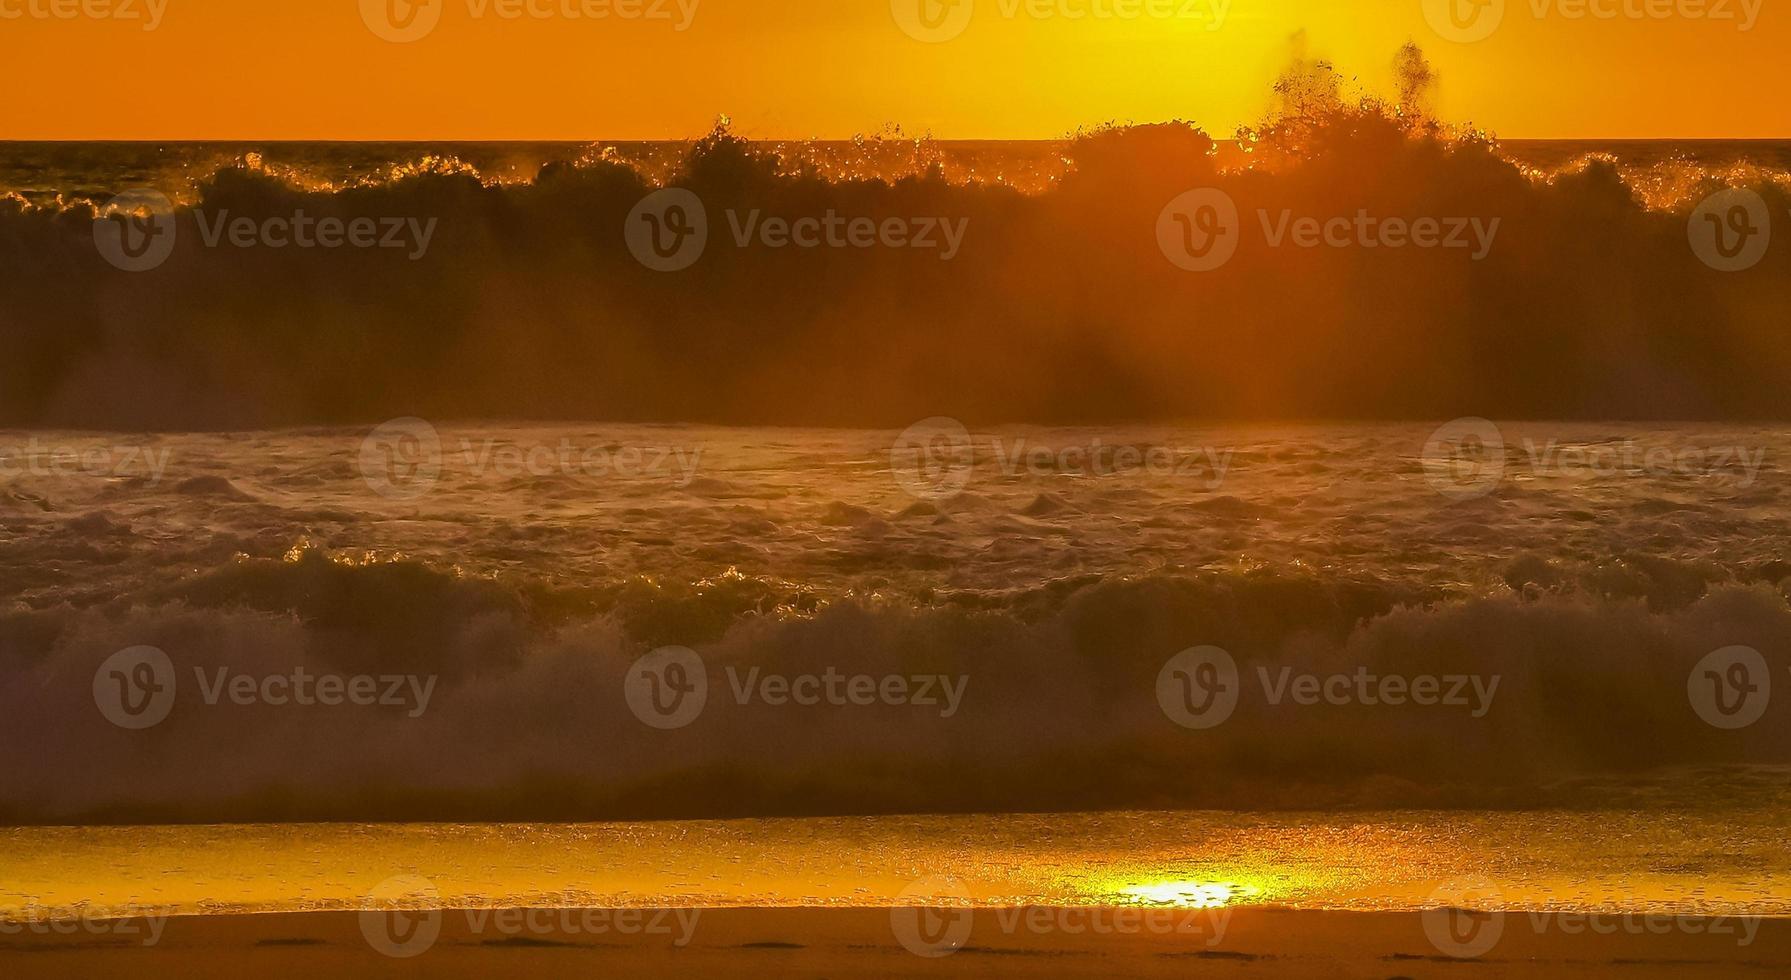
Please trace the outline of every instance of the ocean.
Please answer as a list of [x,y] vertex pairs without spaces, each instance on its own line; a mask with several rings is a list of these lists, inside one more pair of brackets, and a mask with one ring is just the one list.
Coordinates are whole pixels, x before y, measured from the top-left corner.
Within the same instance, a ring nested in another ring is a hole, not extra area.
[[[129,436],[47,431],[3,433],[0,577],[7,585],[0,738],[18,747],[0,810],[12,823],[648,819],[1050,810],[1632,807],[1661,793],[1721,800],[1751,792],[1750,768],[1785,764],[1791,711],[1727,682],[1737,668],[1767,688],[1791,660],[1784,540],[1791,511],[1785,468],[1791,437],[1782,426],[1503,423],[979,428],[936,418],[904,430],[448,423],[409,419],[371,428]],[[297,689],[322,677],[369,679],[365,702],[303,700]]]
[[[1783,320],[1786,255],[1737,221],[1786,209],[1787,143],[1490,143],[1371,113],[1223,145],[1180,125],[1104,131],[1053,144],[750,144],[720,132],[691,145],[4,144],[0,161],[0,330],[0,730],[15,755],[0,790],[1,908],[279,912],[351,909],[395,876],[423,876],[447,906],[883,907],[942,875],[986,905],[1424,909],[1463,876],[1492,879],[1505,908],[1785,914],[1782,800],[1791,713],[1771,689],[1791,662]],[[874,232],[797,249],[738,231],[767,217]],[[270,238],[324,219],[398,236],[398,248]],[[166,195],[166,208],[107,215],[98,199],[137,186]],[[1413,245],[1423,222],[1464,232],[1458,247]],[[1308,219],[1327,230],[1304,245],[1274,231]],[[1196,231],[1234,236],[1217,263]],[[1741,251],[1699,238],[1729,221]]]

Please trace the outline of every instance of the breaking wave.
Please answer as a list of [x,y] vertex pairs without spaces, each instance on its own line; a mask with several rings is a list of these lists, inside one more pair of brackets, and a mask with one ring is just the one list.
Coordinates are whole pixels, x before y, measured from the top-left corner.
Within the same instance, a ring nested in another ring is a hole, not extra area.
[[[1688,702],[1687,681],[1716,638],[1757,648],[1777,673],[1791,663],[1791,611],[1782,582],[1722,583],[1697,594],[1629,598],[1576,589],[1482,597],[1430,598],[1379,585],[1264,574],[1106,578],[1050,585],[998,604],[907,604],[867,598],[792,610],[766,582],[718,589],[555,589],[461,576],[413,561],[359,565],[304,555],[287,561],[246,561],[130,603],[13,611],[0,618],[0,734],[13,751],[0,806],[4,822],[194,822],[292,820],[532,820],[1134,808],[1584,807],[1671,798],[1708,802],[1780,779],[1768,767],[1791,763],[1791,713],[1771,711],[1746,731],[1719,731]],[[1477,676],[1492,695],[1455,706],[1272,703],[1268,691],[1284,668],[1317,675]],[[205,703],[218,674],[291,674],[295,665],[317,675],[416,678],[396,702],[376,709]],[[140,643],[164,649],[175,664],[178,691],[167,719],[147,732],[118,729],[95,709],[94,673],[114,652]],[[1158,676],[1171,655],[1195,645],[1217,645],[1237,659],[1243,693],[1229,722],[1203,731],[1178,727],[1159,700]],[[709,702],[687,727],[662,732],[641,723],[625,696],[631,664],[675,636],[703,658]],[[943,677],[930,703],[775,705],[735,693],[748,676],[824,675],[830,668],[849,676]]]
[[[1505,154],[1493,139],[1439,124],[1424,111],[1429,74],[1414,68],[1396,101],[1344,99],[1328,65],[1305,64],[1282,81],[1276,116],[1224,141],[1185,123],[1100,128],[1063,143],[1059,169],[1027,182],[952,171],[920,141],[890,139],[845,149],[764,147],[720,130],[680,151],[648,160],[608,151],[545,165],[533,176],[489,180],[457,160],[428,160],[372,180],[319,184],[253,159],[215,171],[176,212],[173,251],[156,269],[132,273],[110,266],[94,245],[95,204],[0,201],[1,424],[137,429],[217,429],[376,421],[390,417],[657,420],[892,426],[943,413],[971,421],[1097,421],[1124,418],[1780,418],[1791,414],[1791,248],[1780,238],[1748,272],[1716,272],[1688,246],[1688,217],[1697,201],[1730,185],[1757,191],[1772,216],[1791,216],[1785,174],[1765,166],[1689,164],[1643,177],[1595,156],[1540,173]],[[734,220],[751,215],[943,221],[964,229],[956,249],[734,247]],[[644,269],[623,238],[631,211],[663,182],[693,191],[708,208],[711,247],[679,274]],[[1458,219],[1485,233],[1472,249],[1271,246],[1268,234],[1286,219]],[[1196,187],[1222,190],[1242,214],[1241,247],[1224,268],[1191,274],[1167,262],[1156,233],[1168,203]],[[431,233],[400,248],[211,247],[222,220],[289,218],[301,212],[313,219],[367,219]]]

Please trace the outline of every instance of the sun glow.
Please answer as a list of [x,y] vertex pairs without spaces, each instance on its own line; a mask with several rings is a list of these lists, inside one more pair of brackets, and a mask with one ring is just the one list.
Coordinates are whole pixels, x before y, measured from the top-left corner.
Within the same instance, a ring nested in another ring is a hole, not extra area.
[[1132,886],[1122,889],[1121,893],[1136,904],[1190,908],[1219,908],[1261,896],[1262,890],[1256,886],[1227,882],[1165,881]]
[[[1089,123],[1193,118],[1216,134],[1259,120],[1267,104],[1266,84],[1288,61],[1291,37],[1375,91],[1388,91],[1393,53],[1409,39],[1423,47],[1443,80],[1436,108],[1443,118],[1474,121],[1509,138],[1779,137],[1791,119],[1781,86],[1740,82],[1777,77],[1791,22],[1783,17],[1589,18],[1515,4],[1494,36],[1470,45],[1440,35],[1418,2],[1360,5],[1324,0],[1239,0],[1151,5],[1173,16],[1075,16],[1098,6],[1090,0],[978,5],[961,36],[936,44],[907,35],[887,3],[792,0],[776,3],[693,3],[683,27],[661,20],[476,16],[466,4],[445,4],[438,29],[412,43],[393,43],[365,18],[379,4],[316,3],[297,16],[290,5],[184,0],[154,25],[126,18],[25,17],[7,20],[0,83],[33,96],[0,104],[0,123],[9,139],[173,139],[502,140],[679,139],[699,136],[719,112],[732,112],[746,135],[783,139],[846,138],[893,122],[944,139],[1052,139]],[[138,65],[128,86],[106,73],[69,70],[89,63]],[[253,84],[242,84],[243,59],[226,54],[248,48],[257,52]],[[754,50],[777,50],[779,57],[742,58]],[[1619,98],[1607,83],[1625,79]]]

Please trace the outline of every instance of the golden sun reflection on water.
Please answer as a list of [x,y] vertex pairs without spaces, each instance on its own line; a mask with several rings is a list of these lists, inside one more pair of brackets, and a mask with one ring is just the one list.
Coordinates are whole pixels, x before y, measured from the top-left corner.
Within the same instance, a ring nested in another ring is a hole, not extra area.
[[1791,914],[1791,868],[1782,843],[1791,832],[1791,807],[1644,812],[1122,813],[786,819],[644,823],[467,825],[450,824],[0,828],[0,923],[13,908],[89,911],[148,907],[183,914],[353,910],[394,875],[425,876],[445,908],[886,907],[899,903],[915,884],[942,877],[957,881],[968,904],[980,906],[1215,908],[1257,905],[1336,910],[1410,910],[1430,907],[1439,884],[1474,876],[1499,883],[1507,908],[1712,914]]
[[1163,881],[1130,886],[1120,890],[1120,895],[1129,902],[1143,905],[1201,909],[1226,907],[1235,903],[1248,903],[1263,900],[1263,889],[1258,886],[1233,882]]

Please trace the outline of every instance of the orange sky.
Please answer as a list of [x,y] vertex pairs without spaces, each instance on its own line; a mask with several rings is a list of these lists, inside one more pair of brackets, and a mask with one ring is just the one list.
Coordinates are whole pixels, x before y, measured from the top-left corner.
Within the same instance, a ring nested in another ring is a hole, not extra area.
[[[1782,67],[1791,53],[1791,12],[1760,0],[1492,0],[1480,17],[1503,16],[1489,37],[1466,44],[1440,39],[1423,6],[1476,0],[945,0],[943,30],[963,29],[949,40],[926,44],[903,32],[892,4],[914,25],[923,0],[430,0],[440,20],[420,41],[395,44],[368,27],[362,11],[384,27],[387,0],[0,0],[0,139],[561,139],[685,137],[700,134],[722,112],[747,136],[842,137],[892,124],[944,138],[1052,138],[1089,122],[1188,118],[1219,134],[1257,118],[1267,104],[1267,83],[1288,57],[1291,35],[1304,29],[1313,54],[1330,58],[1373,90],[1387,90],[1392,52],[1409,37],[1424,46],[1442,75],[1441,110],[1450,119],[1475,122],[1508,137],[1791,137],[1791,90]],[[124,6],[131,19],[54,16],[86,5]],[[633,8],[663,8],[664,19],[618,17]],[[532,7],[540,16],[500,17],[499,9]],[[679,3],[695,12],[681,32]],[[1615,17],[1573,16],[1589,6]]]

